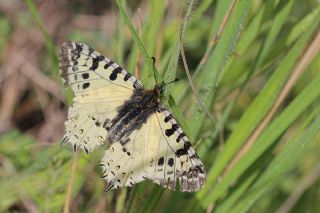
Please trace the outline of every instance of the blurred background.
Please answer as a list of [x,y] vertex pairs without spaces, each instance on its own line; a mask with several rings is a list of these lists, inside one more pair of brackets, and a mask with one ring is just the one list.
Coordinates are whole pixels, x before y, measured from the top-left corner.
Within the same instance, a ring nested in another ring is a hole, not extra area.
[[[320,6],[318,0],[295,1],[281,0],[243,0],[161,1],[155,0],[119,1],[127,13],[128,21],[120,10],[116,1],[108,0],[24,0],[1,0],[0,5],[0,207],[0,212],[209,212],[320,212],[320,54]],[[63,86],[59,73],[58,55],[60,44],[68,40],[83,42],[115,61],[131,73],[136,75],[149,89],[155,83],[138,45],[127,26],[128,22],[132,23],[149,55],[156,58],[156,65],[163,79],[168,81],[178,77],[180,81],[170,86],[167,92],[171,94],[166,101],[190,138],[206,168],[208,179],[204,189],[197,193],[184,193],[165,190],[148,181],[136,185],[131,189],[114,190],[104,195],[104,185],[98,165],[103,149],[88,155],[80,152],[76,154],[68,146],[60,147],[68,107],[72,102],[73,93]],[[183,62],[183,57],[187,62],[194,88],[190,86]],[[185,57],[179,55],[183,43]]]

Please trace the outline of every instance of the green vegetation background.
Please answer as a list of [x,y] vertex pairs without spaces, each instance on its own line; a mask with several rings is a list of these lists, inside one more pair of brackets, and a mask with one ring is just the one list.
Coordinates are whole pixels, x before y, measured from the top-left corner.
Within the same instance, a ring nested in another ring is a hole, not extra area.
[[[0,95],[0,212],[221,212],[320,212],[320,198],[320,47],[320,1],[312,0],[302,1],[276,0],[260,1],[256,0],[148,1],[106,1],[18,0],[0,2]],[[87,155],[81,152],[74,155],[70,147],[60,147],[68,105],[72,102],[72,92],[64,88],[59,76],[57,52],[61,43],[67,40],[80,41],[86,43],[117,62],[139,78],[149,89],[154,85],[151,56],[155,56],[160,78],[168,81],[178,77],[180,81],[168,87],[166,101],[190,138],[207,170],[207,181],[203,189],[196,193],[184,193],[165,190],[149,181],[135,185],[132,189],[126,188],[104,193],[104,181],[98,177],[102,173],[97,166],[104,148]],[[195,88],[191,89],[180,52],[182,45],[190,72],[190,76]]]

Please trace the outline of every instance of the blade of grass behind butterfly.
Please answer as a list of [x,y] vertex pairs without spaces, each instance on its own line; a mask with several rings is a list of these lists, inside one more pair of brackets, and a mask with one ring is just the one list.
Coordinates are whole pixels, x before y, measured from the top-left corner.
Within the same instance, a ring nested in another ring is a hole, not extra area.
[[[163,1],[152,0],[148,4],[148,10],[147,14],[148,17],[143,20],[143,25],[141,22],[141,35],[141,40],[145,46],[151,56],[158,57],[162,55],[157,51],[160,51],[159,45],[162,45],[163,40],[161,38],[162,32],[161,28],[162,26],[165,8],[165,5]],[[141,66],[139,72],[140,76],[138,77],[144,82],[142,82],[146,88],[151,88],[154,84],[154,69],[150,70],[148,66]],[[129,60],[129,69],[134,70],[137,64],[138,53],[137,50],[138,47],[136,43],[134,43],[130,53]],[[157,77],[157,81],[161,81],[159,73],[156,73]],[[156,58],[158,64],[160,58]],[[140,12],[138,11],[138,12],[140,16]]]
[[257,199],[275,187],[285,174],[294,168],[297,162],[301,157],[303,153],[307,149],[301,148],[307,146],[311,143],[317,140],[315,137],[320,131],[320,113],[317,117],[311,124],[297,139],[289,141],[281,152],[277,155],[268,168],[264,173],[244,197],[238,204],[232,207],[232,212],[247,212]]
[[49,34],[46,29],[44,24],[43,23],[40,15],[38,11],[38,10],[33,2],[33,0],[25,0],[26,6],[27,4],[28,9],[33,17],[36,23],[43,34],[44,35],[46,47],[49,54],[51,58],[53,66],[54,66],[54,74],[57,78],[59,75],[59,63],[56,48],[55,50],[55,45]]
[[[231,53],[235,43],[241,30],[242,24],[247,15],[250,5],[251,0],[246,0],[242,1],[239,1],[234,8],[232,13],[225,27],[221,37],[215,49],[209,56],[208,60],[200,74],[198,87],[200,97],[207,108],[211,108],[216,89],[220,81],[220,77],[223,73],[223,69],[227,59]],[[189,113],[193,115],[193,121],[190,129],[192,129],[194,133],[192,140],[194,140],[199,134],[206,117],[206,115],[199,105],[195,102],[190,108]]]
[[[150,17],[145,20],[145,27],[143,31],[142,37],[142,41],[144,41],[144,44],[148,50],[149,54],[154,57],[156,57],[160,56],[157,51],[160,51],[161,48],[157,49],[164,41],[161,39],[162,35],[162,29],[161,29],[163,21],[164,14],[165,8],[165,1],[151,0],[149,3],[148,17]],[[148,89],[149,88],[153,87],[155,83],[154,80],[154,68],[151,70],[149,70],[149,67],[143,66],[143,68],[141,74],[141,79],[151,79],[148,81],[146,81],[145,85]],[[160,58],[156,58],[156,63],[159,64],[159,62]],[[157,78],[158,83],[162,82],[161,81],[161,78]],[[156,73],[160,76],[162,74],[158,73]]]
[[[247,187],[239,186],[241,187],[237,187],[235,191],[225,200],[223,202],[216,210],[218,212],[228,212],[232,210],[236,204],[239,205],[243,202],[241,201],[249,196],[248,191],[244,191],[244,189],[249,188]],[[294,136],[289,139],[289,143],[298,140],[301,135],[305,133],[307,127],[312,123],[314,118],[318,115],[320,115],[320,108],[316,108],[310,113],[306,112],[303,116],[303,117],[307,117],[299,127],[295,131],[295,132]],[[282,151],[279,153],[277,155],[273,160],[266,171],[270,170],[272,166],[276,165],[274,162],[279,156],[288,151],[286,148],[282,148]],[[268,181],[267,186],[268,184],[268,188],[273,187],[275,187],[278,183],[274,181]],[[265,177],[268,172],[264,172],[259,178],[254,185],[258,183]],[[290,169],[290,165],[289,167],[282,165],[282,173],[288,172]],[[275,179],[280,175],[276,173],[272,175]],[[286,143],[285,147],[289,147],[287,142],[283,142],[285,145]],[[250,190],[251,191],[252,190],[252,186],[251,185]]]
[[[180,51],[180,45],[182,45],[180,39],[185,33],[188,23],[190,19],[191,15],[195,2],[194,0],[187,0],[186,3],[186,9],[183,21],[180,27],[179,31],[177,31],[176,39],[171,57],[166,71],[164,74],[164,81],[166,82],[170,82],[174,80],[176,76],[177,69],[179,61]],[[166,93],[167,91],[170,95],[170,92],[172,85],[168,84],[166,88]]]
[[[124,16],[120,16],[119,19],[119,23],[117,29],[116,35],[118,35],[113,38],[113,42],[110,43],[115,47],[116,53],[116,60],[118,64],[125,64],[124,58],[125,50],[125,23]],[[116,17],[116,15],[114,11],[112,11],[113,16]],[[131,69],[128,68],[128,72],[132,72],[130,73],[133,74]],[[123,2],[125,9],[126,7],[126,1]]]
[[120,13],[124,18],[125,22],[126,23],[128,27],[132,37],[135,43],[138,47],[148,68],[149,72],[153,74],[153,70],[156,68],[153,66],[153,62],[151,58],[145,48],[134,27],[126,12],[122,2],[121,0],[116,0]]
[[[140,39],[151,56],[157,56],[156,51],[159,51],[155,48],[162,43],[161,37],[161,23],[163,22],[164,10],[165,10],[164,6],[164,2],[152,0],[148,4],[148,9],[147,16],[150,16],[150,18],[145,18],[144,20],[140,20],[141,24],[141,37]],[[141,66],[139,72],[139,77],[143,82],[143,83],[146,88],[151,88],[154,84],[154,67],[150,70],[149,66]],[[134,70],[137,65],[138,52],[137,51],[139,47],[135,41],[130,52],[129,62],[128,66],[130,70]],[[158,73],[156,73],[158,81],[161,80]],[[139,16],[140,18],[140,11],[138,11]]]
[[236,152],[255,128],[261,120],[271,108],[278,95],[281,90],[298,58],[300,57],[308,43],[319,22],[319,19],[316,19],[309,31],[300,38],[289,52],[285,58],[275,71],[263,88],[259,94],[240,119],[231,135],[228,139],[225,147],[223,151],[217,157],[216,162],[214,166],[208,175],[207,183],[208,189],[207,187],[198,194],[200,199],[204,197],[208,191],[212,188],[218,176],[223,170]]

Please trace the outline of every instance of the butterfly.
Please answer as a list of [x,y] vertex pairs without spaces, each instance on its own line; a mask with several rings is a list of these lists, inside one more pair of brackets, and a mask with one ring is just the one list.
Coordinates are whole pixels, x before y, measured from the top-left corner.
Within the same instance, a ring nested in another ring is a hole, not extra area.
[[106,181],[106,191],[126,186],[131,187],[135,184],[147,179],[169,189],[175,190],[178,180],[182,191],[198,191],[204,186],[206,175],[203,164],[197,155],[188,138],[167,108],[161,103],[160,98],[164,91],[165,83],[161,83],[150,90],[144,89],[142,83],[116,63],[96,51],[90,47],[82,43],[68,41],[62,44],[60,52],[60,68],[61,76],[66,86],[70,87],[74,92],[73,102],[68,111],[68,117],[65,123],[66,130],[62,143],[70,143],[75,151],[81,149],[88,153],[92,152],[98,146],[109,143],[100,164],[103,172],[102,176]]

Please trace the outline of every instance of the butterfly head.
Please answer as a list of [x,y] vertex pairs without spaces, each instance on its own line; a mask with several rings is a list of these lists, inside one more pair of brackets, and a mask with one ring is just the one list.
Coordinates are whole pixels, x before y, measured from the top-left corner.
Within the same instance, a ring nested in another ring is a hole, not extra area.
[[163,94],[165,90],[165,86],[172,83],[176,82],[180,79],[177,78],[172,81],[167,83],[166,84],[163,80],[160,84],[156,84],[153,91],[154,91],[154,92],[159,99]]

